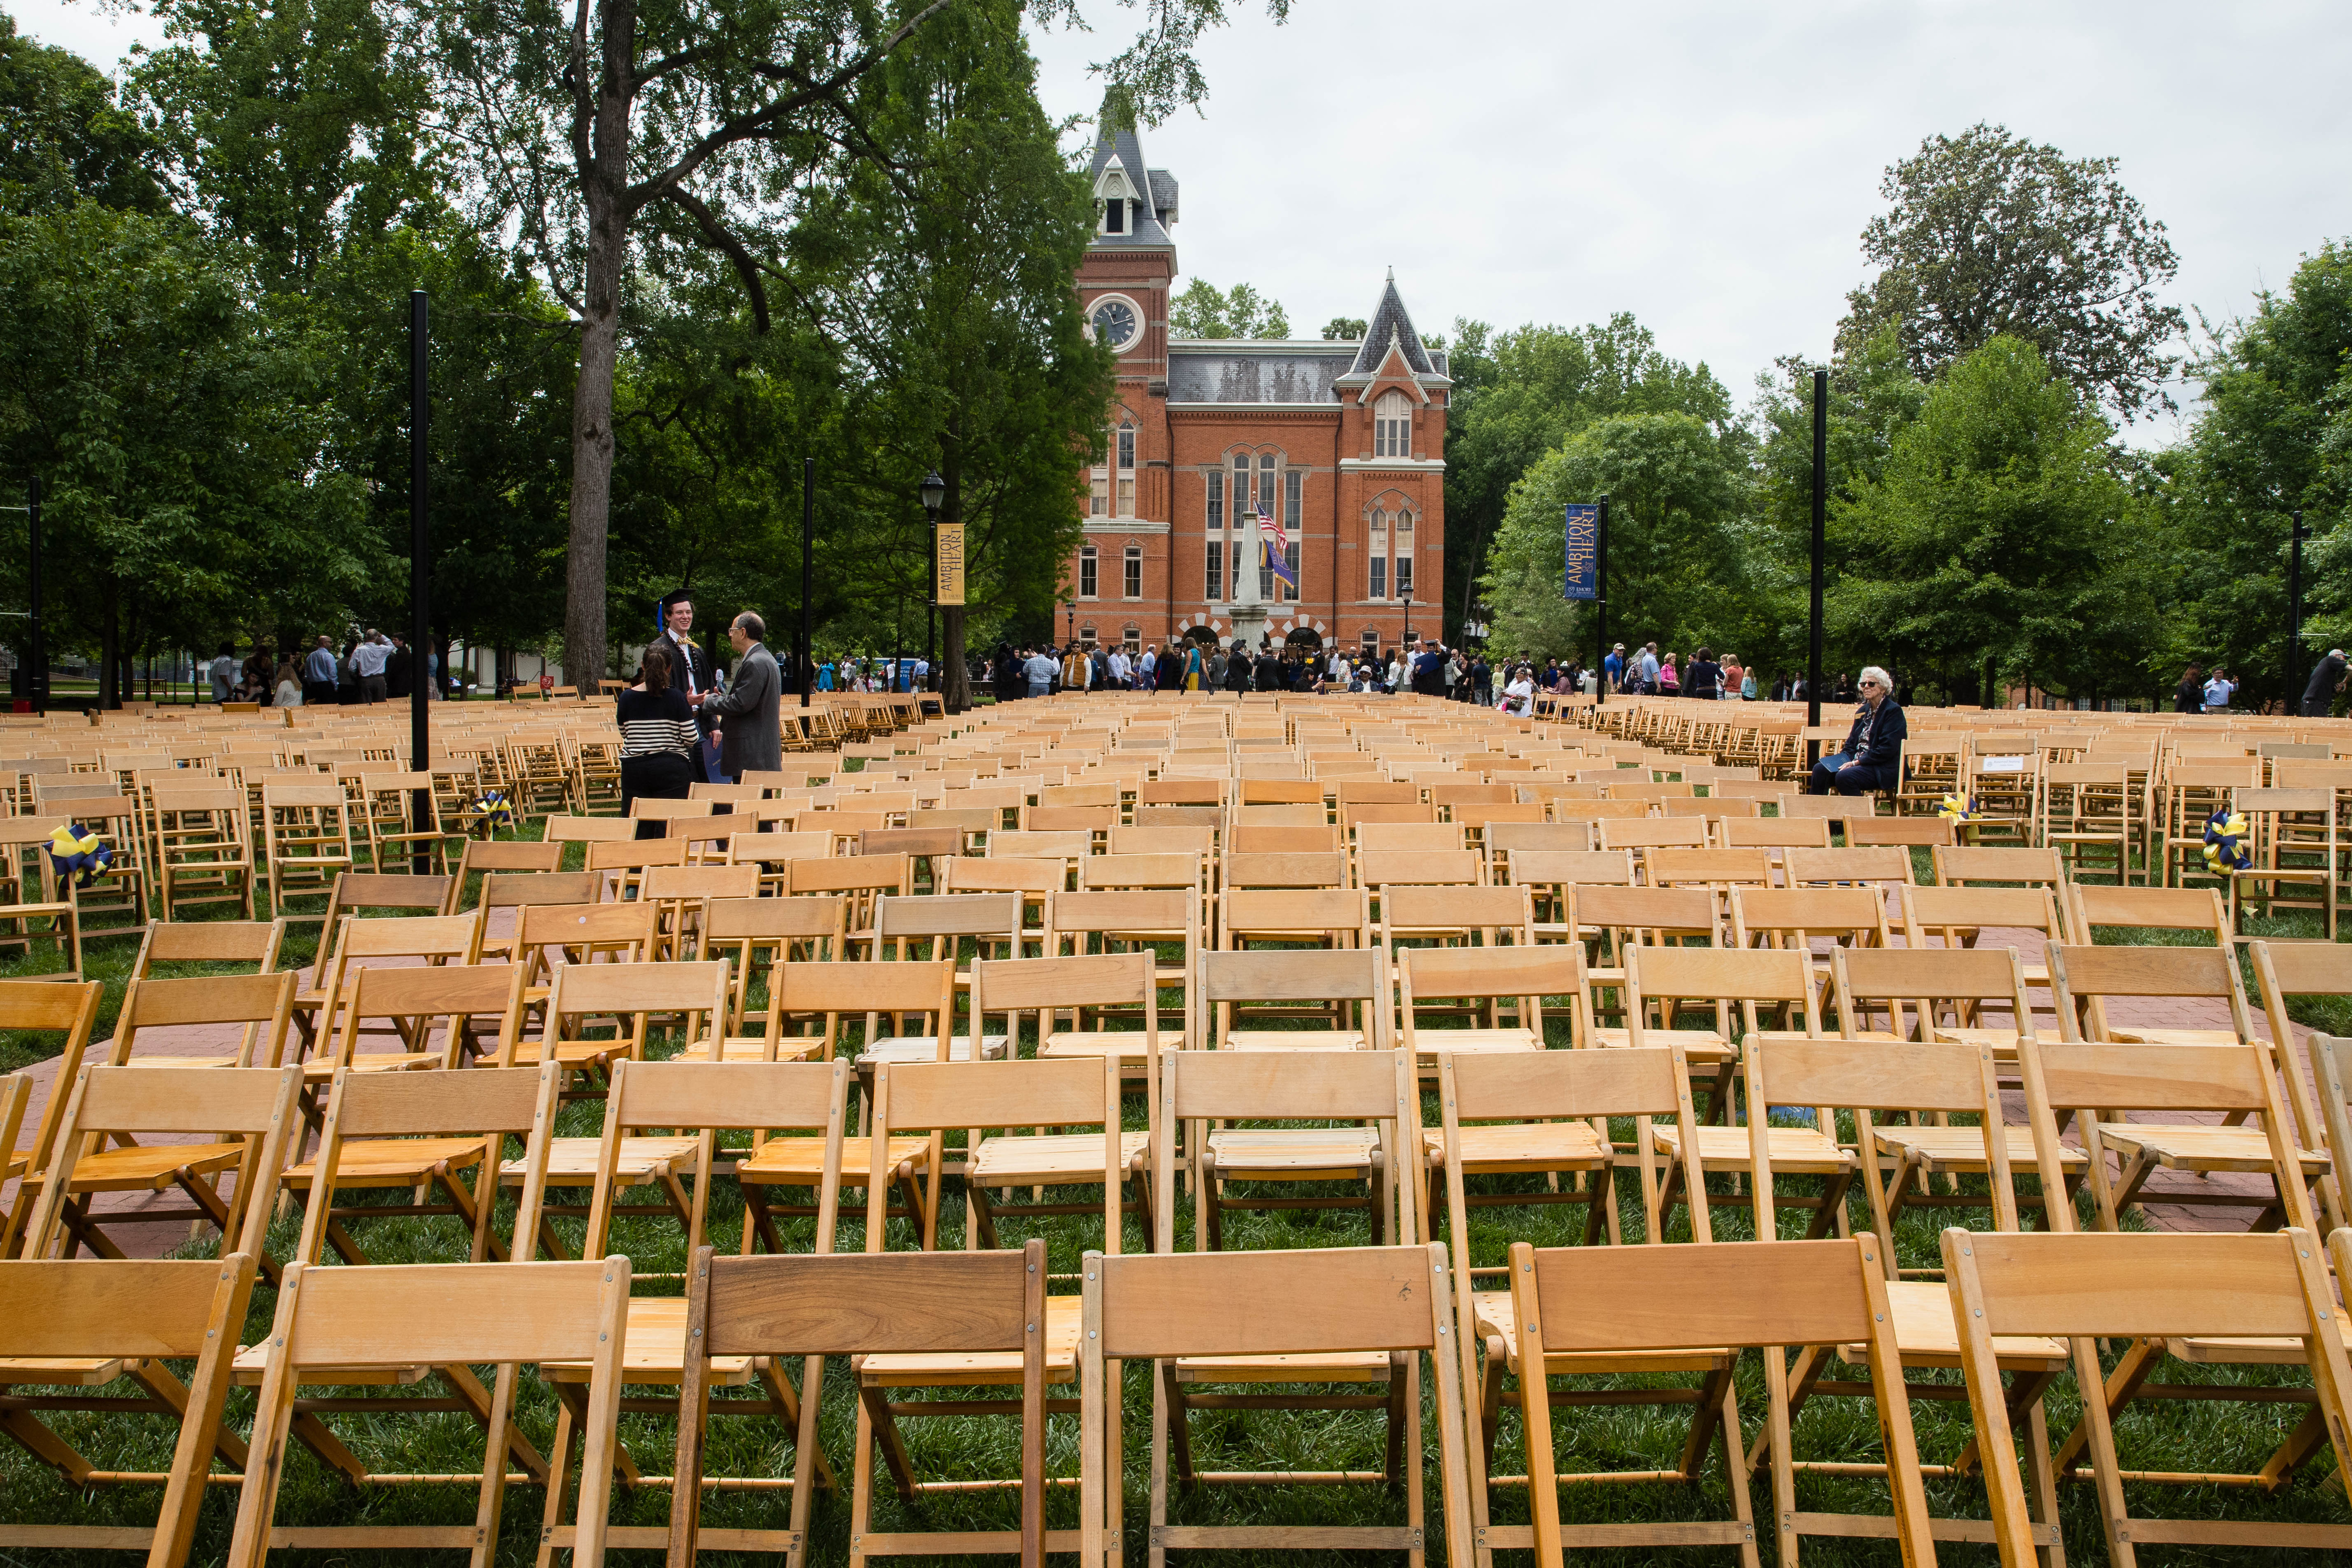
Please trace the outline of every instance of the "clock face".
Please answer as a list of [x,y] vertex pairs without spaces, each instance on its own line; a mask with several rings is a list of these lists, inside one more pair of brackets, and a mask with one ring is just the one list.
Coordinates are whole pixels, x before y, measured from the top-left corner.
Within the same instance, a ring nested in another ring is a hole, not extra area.
[[1099,338],[1116,351],[1124,351],[1135,340],[1140,324],[1137,313],[1127,301],[1115,298],[1100,301],[1091,318]]

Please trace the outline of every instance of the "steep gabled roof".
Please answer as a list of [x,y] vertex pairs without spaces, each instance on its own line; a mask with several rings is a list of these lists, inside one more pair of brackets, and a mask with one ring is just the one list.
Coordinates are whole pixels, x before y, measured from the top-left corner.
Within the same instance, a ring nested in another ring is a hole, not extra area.
[[1360,347],[1348,373],[1352,376],[1370,376],[1376,374],[1393,345],[1400,350],[1408,366],[1416,375],[1438,375],[1397,290],[1391,271]]
[[1150,172],[1145,164],[1137,133],[1132,128],[1098,139],[1091,163],[1089,180],[1098,183],[1106,168],[1116,161],[1130,187],[1142,200],[1134,209],[1128,234],[1094,235],[1094,246],[1167,246],[1174,243],[1160,216],[1164,209],[1172,216],[1176,182],[1164,171]]

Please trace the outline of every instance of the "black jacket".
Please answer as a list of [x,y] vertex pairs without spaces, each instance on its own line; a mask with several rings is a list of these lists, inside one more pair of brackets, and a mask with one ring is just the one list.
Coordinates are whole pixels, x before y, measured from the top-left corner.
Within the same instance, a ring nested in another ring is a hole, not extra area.
[[2332,654],[2322,659],[2312,674],[2302,700],[2301,716],[2308,717],[2326,716],[2331,710],[2336,686],[2345,679],[2347,666],[2345,659]]
[[[714,683],[713,664],[708,652],[699,646],[683,647],[665,630],[656,640],[669,655],[672,663],[672,685],[681,691],[692,694],[710,691]],[[698,727],[706,734],[715,727],[715,720],[698,712],[696,717]],[[692,683],[690,688],[684,673],[691,669]]]
[[[1850,763],[1866,767],[1892,768],[1898,766],[1902,743],[1907,739],[1907,723],[1902,709],[1891,695],[1882,700],[1874,720],[1867,705],[1858,707],[1844,750]],[[1866,727],[1868,733],[1866,746],[1864,738]]]

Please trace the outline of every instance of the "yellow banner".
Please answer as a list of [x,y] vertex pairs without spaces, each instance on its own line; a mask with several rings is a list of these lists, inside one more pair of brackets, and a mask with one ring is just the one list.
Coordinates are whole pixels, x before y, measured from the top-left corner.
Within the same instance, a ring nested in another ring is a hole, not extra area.
[[960,606],[965,603],[964,527],[960,523],[941,523],[937,529],[937,604]]

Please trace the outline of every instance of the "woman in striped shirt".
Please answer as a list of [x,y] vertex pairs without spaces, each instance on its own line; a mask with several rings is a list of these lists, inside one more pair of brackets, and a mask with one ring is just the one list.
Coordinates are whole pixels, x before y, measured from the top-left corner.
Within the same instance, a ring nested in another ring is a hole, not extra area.
[[700,743],[691,707],[683,693],[673,686],[671,656],[658,643],[646,648],[642,658],[639,683],[618,695],[615,712],[623,741],[621,768],[624,814],[635,798],[687,799]]

